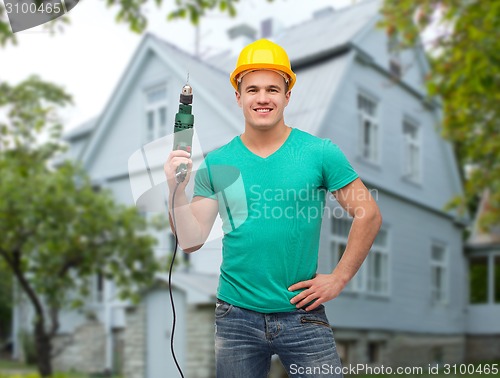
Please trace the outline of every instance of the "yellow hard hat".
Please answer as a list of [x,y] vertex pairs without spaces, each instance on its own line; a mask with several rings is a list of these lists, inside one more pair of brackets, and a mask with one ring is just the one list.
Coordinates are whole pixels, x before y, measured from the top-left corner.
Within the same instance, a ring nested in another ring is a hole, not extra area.
[[296,75],[291,69],[290,61],[286,52],[282,47],[266,39],[261,39],[251,43],[245,47],[244,47],[239,56],[235,70],[231,73],[230,78],[231,83],[235,90],[238,90],[238,82],[242,73],[261,69],[268,70],[278,71],[278,73],[284,73],[288,81],[289,90],[292,88],[296,80]]

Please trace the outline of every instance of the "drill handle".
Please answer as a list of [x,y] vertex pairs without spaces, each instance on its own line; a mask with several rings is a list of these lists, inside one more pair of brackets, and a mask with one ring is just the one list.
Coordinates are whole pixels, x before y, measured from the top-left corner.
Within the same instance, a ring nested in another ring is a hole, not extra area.
[[[189,128],[184,130],[178,131],[174,133],[174,150],[183,150],[188,152],[191,154],[192,143],[193,129]],[[176,171],[176,179],[179,184],[184,181],[188,173],[188,169],[186,164],[181,164]]]

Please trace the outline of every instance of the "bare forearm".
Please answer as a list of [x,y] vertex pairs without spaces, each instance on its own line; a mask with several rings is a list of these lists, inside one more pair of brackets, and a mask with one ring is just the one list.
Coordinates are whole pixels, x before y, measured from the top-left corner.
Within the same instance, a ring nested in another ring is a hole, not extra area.
[[289,301],[298,308],[308,305],[305,310],[309,311],[314,309],[319,305],[337,297],[356,273],[365,259],[382,224],[382,218],[378,206],[360,179],[356,179],[355,181],[334,193],[341,206],[351,214],[354,218],[348,238],[346,249],[341,259],[331,274],[316,274],[314,278],[296,283],[288,287],[289,291],[304,289]]
[[[191,211],[190,204],[184,191],[177,191],[175,195],[175,201],[172,201],[172,197],[173,193],[171,191],[169,198],[169,212],[172,231],[173,233],[177,234],[179,244],[185,252],[192,252],[198,249],[198,247],[204,243],[204,237],[202,229],[199,223]],[[175,220],[174,218],[172,208],[172,203],[174,204]]]
[[382,220],[378,209],[362,217],[354,218],[348,238],[346,249],[341,259],[335,268],[332,273],[337,279],[341,281],[344,286],[350,281],[359,269],[366,257],[380,228]]

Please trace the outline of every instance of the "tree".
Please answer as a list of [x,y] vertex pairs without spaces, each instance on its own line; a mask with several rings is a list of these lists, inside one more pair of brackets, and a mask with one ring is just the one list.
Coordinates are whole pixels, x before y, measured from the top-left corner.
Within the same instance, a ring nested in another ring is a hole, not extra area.
[[59,311],[66,306],[80,307],[89,293],[90,279],[99,274],[114,281],[122,298],[132,298],[141,289],[151,284],[158,265],[153,252],[154,238],[148,235],[146,221],[137,212],[135,208],[127,208],[114,202],[110,193],[102,190],[97,193],[90,180],[81,168],[70,162],[61,162],[55,166],[49,162],[62,150],[59,141],[61,127],[56,110],[70,101],[70,97],[59,87],[42,81],[36,77],[32,77],[14,87],[4,83],[0,84],[0,110],[5,109],[8,115],[7,122],[0,122],[0,227],[2,234],[0,241],[0,258],[12,273],[18,285],[34,308],[34,335],[39,373],[44,377],[51,376],[51,340],[56,335],[59,325]]
[[10,335],[11,324],[12,314],[12,277],[11,273],[2,263],[0,260],[0,275],[2,283],[0,286],[0,349],[2,345],[2,341]]
[[[236,5],[240,0],[175,0],[175,8],[165,17],[169,20],[184,18],[188,18],[193,25],[197,25],[202,17],[209,11],[218,9],[222,13],[226,13],[233,17],[236,15]],[[117,7],[116,21],[125,23],[129,25],[131,31],[138,33],[143,32],[147,25],[147,18],[145,8],[147,2],[143,0],[132,0],[128,1],[114,0],[105,0],[107,7]],[[6,10],[4,6],[0,2],[0,45],[4,45],[8,42],[16,43],[15,35],[11,33]],[[49,30],[55,32],[56,28],[68,23],[69,17],[65,16],[56,19],[45,25]],[[165,2],[162,0],[153,0],[158,8]],[[45,0],[34,0],[35,2],[40,3]],[[271,2],[275,0],[265,0]]]
[[[438,34],[433,42],[434,54],[430,55],[431,71],[427,79],[427,85],[430,96],[439,96],[444,106],[443,136],[452,142],[460,166],[465,189],[465,196],[455,198],[450,205],[461,210],[474,212],[480,193],[488,187],[491,192],[489,211],[484,215],[484,225],[500,224],[500,162],[499,117],[500,107],[496,106],[500,97],[496,92],[500,79],[500,38],[497,38],[500,27],[500,3],[476,0],[385,0],[382,10],[384,17],[382,24],[390,34],[397,33],[401,38],[403,47],[420,43],[420,34],[439,17],[446,30]],[[176,0],[174,9],[168,14],[167,19],[188,18],[195,25],[208,11],[217,9],[234,17],[239,0]],[[105,0],[108,7],[117,7],[116,21],[128,24],[133,32],[142,32],[148,24],[145,9],[146,2],[141,0],[122,1],[116,0]],[[10,31],[5,9],[0,2],[0,45],[15,41],[15,37]],[[53,31],[69,19],[65,16],[46,25]],[[162,0],[154,0],[158,7],[166,3]]]
[[429,58],[432,70],[426,80],[430,96],[437,96],[442,100],[444,115],[442,128],[443,136],[452,142],[461,168],[466,195],[454,199],[450,205],[463,211],[467,209],[473,212],[478,198],[485,189],[491,189],[489,208],[482,222],[484,226],[500,224],[500,106],[500,96],[497,89],[500,85],[500,1],[462,0],[385,0],[383,10],[384,20],[382,24],[387,30],[389,34],[398,33],[402,40],[402,47],[421,43],[420,34],[431,25],[440,27],[433,38]]

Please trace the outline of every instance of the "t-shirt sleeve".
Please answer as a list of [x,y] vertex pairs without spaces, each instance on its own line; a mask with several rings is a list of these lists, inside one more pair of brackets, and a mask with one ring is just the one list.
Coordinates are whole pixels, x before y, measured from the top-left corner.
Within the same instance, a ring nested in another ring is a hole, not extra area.
[[344,154],[338,146],[333,143],[328,139],[324,139],[323,150],[323,159],[322,163],[324,186],[331,192],[335,191],[347,185],[359,177],[355,170],[354,170]]
[[206,158],[200,165],[198,170],[196,171],[194,187],[194,197],[198,196],[205,197],[213,199],[217,199],[216,196],[211,177]]

